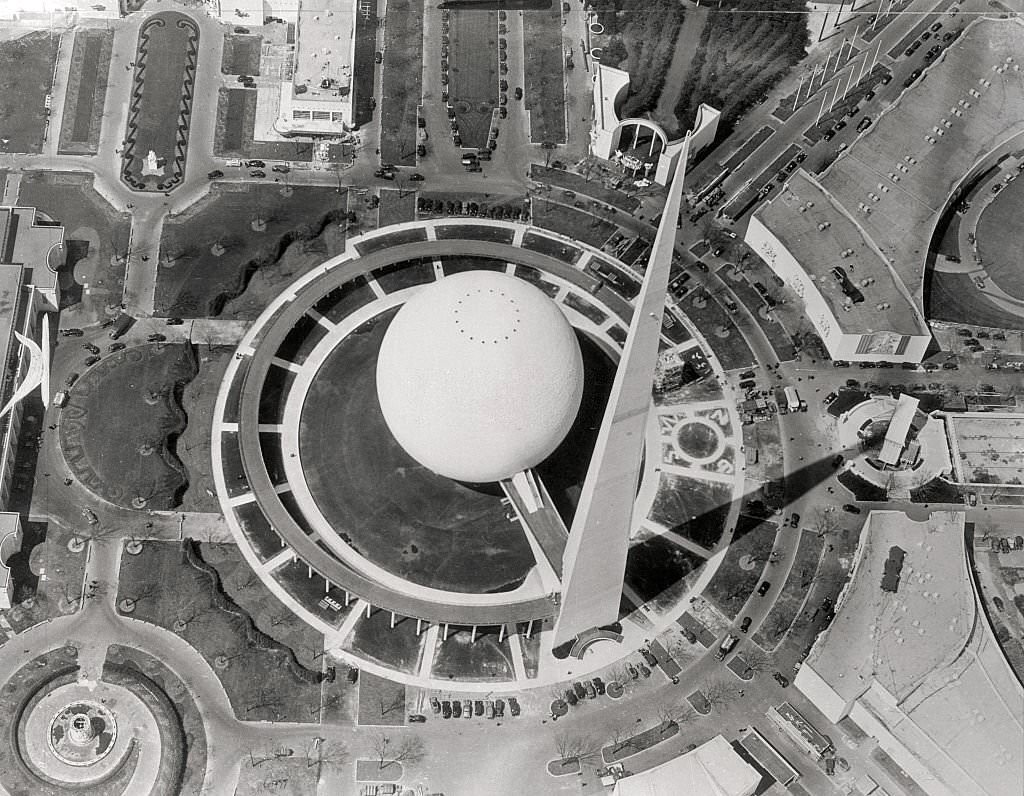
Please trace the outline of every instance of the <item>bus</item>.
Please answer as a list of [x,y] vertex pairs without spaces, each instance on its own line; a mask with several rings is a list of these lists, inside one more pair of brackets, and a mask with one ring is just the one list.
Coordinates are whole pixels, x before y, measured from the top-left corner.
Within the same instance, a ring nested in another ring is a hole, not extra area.
[[786,386],[784,389],[784,396],[785,394],[787,408],[790,413],[800,411],[800,399],[796,389],[792,386]]

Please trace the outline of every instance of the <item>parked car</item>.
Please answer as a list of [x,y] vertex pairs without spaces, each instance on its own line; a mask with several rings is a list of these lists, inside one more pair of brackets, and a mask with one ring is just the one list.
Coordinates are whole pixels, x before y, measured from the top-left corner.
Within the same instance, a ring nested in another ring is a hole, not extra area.
[[574,692],[578,699],[584,699],[586,696],[586,690],[582,684],[577,681],[572,684]]
[[264,168],[266,165],[264,161],[256,159],[252,160],[248,160],[244,161],[243,165],[247,168]]
[[88,508],[84,508],[80,511],[83,517],[89,525],[94,525],[98,524],[98,518],[94,511]]
[[942,366],[943,369],[950,370],[959,370],[959,365],[955,362],[945,362]]
[[791,516],[790,521],[791,527],[795,528],[799,527],[800,520],[801,518],[799,513],[793,512]]
[[266,176],[266,172],[261,169],[254,169],[249,171],[249,176],[255,178],[262,178]]
[[272,166],[272,172],[282,173],[286,173],[290,172],[290,166],[285,164],[276,164]]
[[597,697],[597,692],[596,688],[592,682],[588,680],[584,684],[585,691],[588,699],[593,699]]
[[[604,695],[606,690],[603,680],[599,677],[594,677],[592,682],[598,695]],[[514,698],[509,697],[510,707],[513,707],[513,715],[518,715],[516,708],[513,706]]]
[[849,513],[854,514],[861,514],[861,509],[853,504],[847,503],[842,506],[843,510]]
[[640,663],[638,666],[639,671],[642,677],[649,678],[651,674],[651,669],[645,664]]
[[457,700],[453,700],[451,704],[451,712],[453,718],[462,718],[462,707],[461,703]]
[[836,454],[832,460],[832,468],[836,469],[840,468],[843,464],[845,460],[843,454]]
[[67,337],[80,337],[84,335],[84,331],[79,328],[68,328],[60,330],[59,335]]
[[753,379],[750,379],[739,382],[739,388],[744,390],[752,388],[756,385],[756,381],[752,380]]
[[658,667],[658,660],[649,649],[645,647],[640,649],[639,651],[648,665],[654,667]]
[[505,702],[501,699],[495,699],[494,703],[495,714],[498,719],[504,715],[505,707]]
[[91,343],[83,343],[82,348],[86,350],[92,354],[100,354],[100,348]]
[[742,621],[739,630],[746,635],[752,623],[751,617],[745,617]]
[[147,336],[147,342],[163,342],[167,339],[165,335],[157,333],[154,333]]
[[473,708],[472,701],[468,699],[462,701],[462,713],[463,717],[468,719],[473,717]]
[[833,402],[838,398],[838,392],[832,391],[823,399],[823,403],[829,405]]
[[441,713],[442,717],[446,719],[451,718],[453,714],[451,702],[444,700],[441,704]]
[[220,170],[213,170],[207,173],[207,177],[211,180],[218,179],[224,176],[224,172]]
[[84,362],[85,366],[89,367],[99,362],[101,358],[100,356],[92,355],[87,358]]
[[419,173],[414,173],[409,176],[409,180],[415,182],[424,181],[424,176]]
[[411,723],[423,723],[427,721],[426,716],[421,714],[410,714],[408,717],[408,721]]
[[108,346],[108,352],[111,353],[122,350],[126,348],[126,344],[119,342],[112,344]]
[[773,677],[780,686],[784,688],[788,687],[790,681],[787,677],[780,672],[777,671],[773,673]]
[[521,100],[523,97],[523,89],[520,87],[516,87],[514,91],[514,96],[516,100]]
[[762,597],[766,595],[770,588],[772,584],[768,581],[763,581],[757,590],[758,595]]
[[425,145],[419,144],[417,147],[417,156],[422,157],[426,156],[426,149]]
[[383,52],[379,51],[375,51],[374,60],[376,64],[381,64],[383,60]]
[[566,689],[564,696],[564,700],[571,706],[578,705],[579,699],[576,695],[572,689]]
[[171,326],[176,325],[180,325],[184,323],[183,319],[179,317],[171,317],[166,319],[165,324]]
[[475,716],[482,716],[484,712],[484,705],[483,700],[475,700],[473,704],[473,711]]
[[441,703],[436,696],[429,699],[432,711],[436,714],[440,714],[442,709]]

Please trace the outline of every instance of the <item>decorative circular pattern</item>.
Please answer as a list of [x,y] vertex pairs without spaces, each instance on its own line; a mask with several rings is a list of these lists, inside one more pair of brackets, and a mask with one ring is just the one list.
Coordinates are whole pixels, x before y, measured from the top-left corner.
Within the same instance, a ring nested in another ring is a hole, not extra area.
[[710,464],[721,458],[726,446],[725,434],[719,426],[703,418],[687,418],[678,423],[673,431],[673,446],[679,456],[690,463],[698,465]]
[[108,708],[94,701],[78,700],[62,708],[51,721],[48,742],[51,750],[57,758],[70,765],[77,766],[93,766],[107,756],[114,747],[117,736],[117,725],[113,714]]

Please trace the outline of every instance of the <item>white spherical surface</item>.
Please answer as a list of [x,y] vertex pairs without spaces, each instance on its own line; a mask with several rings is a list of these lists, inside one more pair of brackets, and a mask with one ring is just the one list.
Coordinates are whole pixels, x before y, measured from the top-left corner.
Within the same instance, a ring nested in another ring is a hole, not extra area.
[[383,338],[377,365],[376,380],[380,409],[393,436],[412,457],[432,471],[455,480],[477,483],[497,481],[542,462],[563,440],[578,413],[584,385],[583,361],[574,330],[554,302],[538,289],[518,278],[491,271],[470,271],[448,276],[423,288],[398,311]]

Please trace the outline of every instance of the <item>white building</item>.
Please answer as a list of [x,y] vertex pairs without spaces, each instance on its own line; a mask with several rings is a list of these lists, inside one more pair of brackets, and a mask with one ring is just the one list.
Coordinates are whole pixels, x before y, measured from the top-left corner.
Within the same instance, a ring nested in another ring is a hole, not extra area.
[[679,796],[686,793],[695,796],[753,796],[761,779],[760,774],[737,753],[723,736],[718,735],[695,749],[658,766],[617,781],[611,796]]
[[[652,120],[641,118],[619,119],[618,110],[628,91],[630,76],[628,72],[596,63],[593,92],[594,119],[592,124],[590,150],[593,155],[604,160],[616,160],[626,169],[634,171],[638,177],[646,177],[661,185],[667,184],[675,172],[675,165],[683,149],[684,137],[669,142],[665,129]],[[691,159],[701,150],[712,143],[716,135],[720,111],[701,103],[691,134],[689,154]]]
[[994,638],[979,597],[965,546],[964,512],[933,512],[927,521],[914,522],[901,512],[871,512],[863,530],[851,578],[837,602],[835,619],[817,639],[793,683],[833,724],[849,718],[929,796],[1019,796],[1024,790],[1024,691]]

